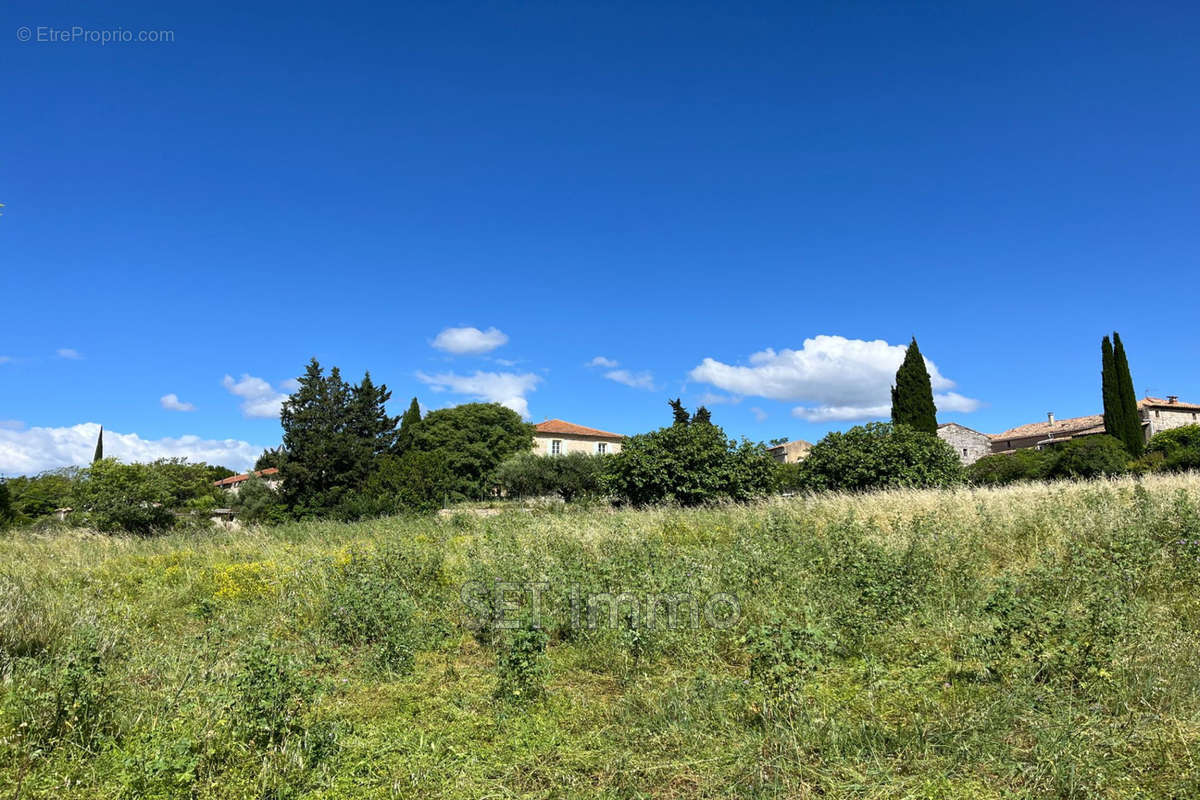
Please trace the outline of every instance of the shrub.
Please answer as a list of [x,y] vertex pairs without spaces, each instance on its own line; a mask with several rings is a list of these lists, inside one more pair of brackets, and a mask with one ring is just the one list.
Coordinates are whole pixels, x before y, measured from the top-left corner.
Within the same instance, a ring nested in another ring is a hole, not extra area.
[[740,643],[749,656],[751,679],[764,695],[762,714],[767,719],[789,715],[789,710],[798,698],[805,682],[825,664],[829,657],[833,641],[823,629],[783,618],[776,618],[765,624],[750,627],[741,638]]
[[1200,469],[1200,425],[1189,425],[1156,433],[1151,439],[1147,447],[1147,455],[1158,455],[1163,469],[1178,471],[1193,469]]
[[680,422],[650,433],[637,435],[626,439],[620,451],[606,460],[605,487],[614,495],[624,501],[638,506],[663,502],[674,502],[687,506],[724,499],[741,501],[766,493],[772,488],[776,464],[764,447],[744,440],[739,444],[726,438],[723,429],[709,422],[695,421],[688,423]]
[[412,671],[415,648],[414,621],[416,605],[385,557],[377,555],[352,554],[343,564],[334,568],[326,604],[326,629],[336,642],[352,647],[369,647],[373,665],[382,672],[404,674]]
[[10,728],[16,732],[30,755],[45,754],[64,744],[72,744],[85,750],[94,750],[100,741],[116,732],[114,691],[107,674],[107,652],[112,644],[103,641],[98,631],[89,627],[79,627],[56,649],[38,656],[17,659],[11,667],[13,677],[3,710]]
[[870,423],[842,432],[832,432],[814,446],[802,464],[803,483],[808,489],[823,490],[859,491],[888,488],[927,488],[952,486],[963,481],[963,468],[953,448],[935,435],[888,423]]
[[123,464],[113,459],[103,459],[82,470],[74,487],[74,507],[86,513],[88,521],[100,530],[147,534],[169,528],[175,520],[170,508],[173,496],[165,474],[154,470],[145,464]]
[[527,621],[511,632],[497,658],[498,684],[495,694],[496,698],[516,702],[529,702],[545,695],[545,679],[547,671],[546,658],[548,635],[545,630]]
[[1107,435],[1094,435],[1071,440],[1052,451],[1054,461],[1048,473],[1050,477],[1061,478],[1091,478],[1121,474],[1128,469],[1129,455],[1124,446],[1118,439]]
[[232,681],[234,696],[233,708],[235,728],[243,739],[264,747],[281,744],[286,738],[303,730],[301,720],[313,701],[317,685],[302,674],[299,662],[263,638],[252,643],[243,655]]
[[517,412],[495,403],[468,403],[449,408],[432,411],[415,427],[409,449],[437,455],[445,466],[447,481],[446,489],[453,499],[478,499],[488,496],[494,487],[494,475],[499,464],[512,455],[529,450],[532,445],[533,427],[523,422]]
[[775,469],[775,475],[774,484],[777,492],[795,492],[805,489],[803,467],[802,463],[794,462],[792,463],[777,463]]
[[1047,476],[1054,463],[1054,455],[1050,450],[1024,449],[985,456],[968,466],[966,472],[967,480],[974,485],[992,486],[1005,485],[1018,482],[1042,480]]
[[454,482],[444,453],[438,450],[427,452],[410,450],[400,455],[385,455],[377,459],[375,467],[366,484],[363,494],[374,501],[384,513],[395,513],[408,511],[423,512],[433,511],[442,506],[447,496],[454,492]]
[[607,456],[576,452],[555,456],[543,456],[532,453],[522,453],[507,460],[498,467],[495,480],[508,494],[519,497],[534,497],[557,493],[566,503],[582,497],[594,496],[601,491],[603,475]]

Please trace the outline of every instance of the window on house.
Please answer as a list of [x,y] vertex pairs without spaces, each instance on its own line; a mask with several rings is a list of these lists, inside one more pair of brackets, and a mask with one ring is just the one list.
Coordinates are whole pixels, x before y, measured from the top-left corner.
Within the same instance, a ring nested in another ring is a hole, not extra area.
[[968,456],[968,452],[967,448],[962,448],[962,454],[964,457]]
[[597,451],[596,449],[597,454],[605,454],[607,451],[607,444],[602,442],[597,444]]
[[1159,410],[1155,410],[1155,416],[1156,418],[1160,418],[1160,412]]
[[550,444],[550,451],[551,455],[560,455],[562,452],[562,440],[552,440]]

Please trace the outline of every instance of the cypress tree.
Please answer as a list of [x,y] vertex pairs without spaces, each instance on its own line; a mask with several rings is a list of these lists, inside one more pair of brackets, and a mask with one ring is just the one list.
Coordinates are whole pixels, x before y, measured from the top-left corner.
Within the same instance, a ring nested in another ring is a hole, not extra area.
[[1122,436],[1121,414],[1122,410],[1120,403],[1115,374],[1114,352],[1110,337],[1106,335],[1102,341],[1102,394],[1104,427],[1107,434],[1121,440]]
[[914,336],[906,351],[905,357],[896,374],[896,382],[891,391],[892,401],[891,415],[893,424],[903,424],[924,432],[936,433],[937,428],[936,413],[930,377]]
[[416,429],[421,421],[421,409],[417,398],[413,397],[409,407],[401,417],[399,429],[394,450],[398,453],[404,452],[411,446]]
[[672,409],[673,417],[673,425],[680,425],[684,426],[688,425],[691,419],[689,413],[683,405],[680,397],[669,401],[669,404]]
[[1119,436],[1130,455],[1136,458],[1142,454],[1145,445],[1140,418],[1138,411],[1136,394],[1123,344],[1118,333],[1114,332],[1113,337],[1114,361],[1114,375],[1121,412],[1119,421],[1121,432]]
[[93,463],[98,462],[104,458],[103,453],[103,427],[101,425],[93,457]]
[[691,418],[691,424],[711,424],[711,412],[704,406],[700,406]]

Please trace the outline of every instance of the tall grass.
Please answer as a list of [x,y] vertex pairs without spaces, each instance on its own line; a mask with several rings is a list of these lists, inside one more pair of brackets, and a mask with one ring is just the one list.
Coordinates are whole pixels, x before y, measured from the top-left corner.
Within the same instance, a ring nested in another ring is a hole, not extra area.
[[[1180,475],[1101,482],[776,499],[756,505],[637,511],[559,508],[341,524],[309,522],[240,531],[132,538],[77,532],[16,531],[0,541],[0,797],[940,797],[1200,797],[1200,476]],[[694,598],[697,614],[681,605],[673,628],[644,616],[648,600]],[[537,585],[542,636],[528,634],[534,609],[527,585]],[[583,599],[600,594],[592,626]]]

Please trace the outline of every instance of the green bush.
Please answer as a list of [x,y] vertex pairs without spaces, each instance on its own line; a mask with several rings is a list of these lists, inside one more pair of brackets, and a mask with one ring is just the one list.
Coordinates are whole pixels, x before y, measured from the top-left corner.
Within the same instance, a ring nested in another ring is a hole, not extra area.
[[524,453],[511,457],[499,466],[496,473],[496,481],[508,495],[518,497],[536,497],[557,493],[566,503],[581,498],[594,496],[602,492],[602,483],[607,456],[575,452],[556,456],[543,456],[532,453]]
[[776,473],[776,463],[761,444],[728,440],[720,427],[706,421],[678,422],[650,433],[636,435],[624,440],[621,451],[607,458],[604,483],[607,490],[620,500],[638,506],[666,502],[689,506],[725,499],[741,501],[765,494],[771,490]]
[[1053,478],[1081,478],[1085,479],[1122,474],[1127,471],[1129,463],[1129,455],[1123,444],[1116,438],[1105,435],[1093,435],[1071,440],[1051,451],[1054,461],[1047,475]]
[[495,696],[499,699],[515,702],[528,702],[541,698],[545,693],[545,680],[547,672],[546,653],[548,634],[540,627],[527,621],[507,635],[497,659],[498,683]]
[[352,647],[365,647],[370,650],[372,666],[384,673],[406,674],[412,671],[416,643],[414,619],[417,607],[405,586],[404,576],[397,573],[388,555],[353,553],[344,564],[334,567],[330,576],[325,618],[326,629],[335,642]]
[[34,656],[18,658],[10,666],[11,676],[4,699],[3,712],[8,728],[16,731],[27,756],[44,755],[62,745],[73,745],[87,751],[95,751],[101,741],[117,733],[115,691],[107,673],[109,642],[104,640],[96,629],[84,626],[75,628],[57,647]]
[[103,459],[82,470],[74,486],[73,503],[76,511],[82,511],[87,521],[101,531],[121,531],[140,534],[147,534],[168,529],[175,522],[170,506],[173,496],[165,474],[154,470],[148,464],[123,464],[113,459]]
[[302,673],[300,663],[281,648],[263,639],[258,639],[247,648],[232,679],[234,728],[243,739],[263,747],[277,746],[287,738],[303,731],[302,720],[312,703],[316,693],[316,684]]
[[456,492],[455,482],[449,470],[445,453],[439,450],[428,451],[409,450],[400,455],[384,455],[378,459],[362,493],[381,513],[429,512],[442,507],[448,496]]
[[814,490],[860,491],[890,488],[931,488],[952,486],[962,482],[964,473],[960,462],[952,447],[935,435],[888,423],[870,423],[842,432],[832,432],[815,445],[801,465],[804,487]]
[[504,460],[515,454],[528,451],[532,445],[533,426],[523,422],[517,412],[495,403],[468,403],[449,408],[432,411],[416,426],[408,450],[437,455],[445,466],[446,490],[453,499],[481,499],[490,495],[495,486],[495,470]]
[[967,480],[972,484],[986,486],[1006,485],[1018,482],[1044,480],[1055,463],[1053,451],[1030,448],[985,456],[968,466],[966,472]]
[[244,522],[254,524],[274,524],[284,521],[287,517],[287,512],[280,495],[258,476],[252,475],[239,487],[233,506],[237,513],[238,518]]
[[69,506],[72,501],[73,483],[77,476],[78,469],[71,467],[59,470],[44,472],[34,476],[22,476],[8,479],[6,482],[11,492],[13,509],[19,516],[34,519],[51,514],[58,508]]
[[1176,471],[1200,469],[1200,425],[1190,425],[1159,432],[1153,436],[1147,446],[1147,455],[1157,455],[1160,460],[1162,469]]
[[833,648],[833,640],[822,628],[803,624],[787,618],[776,618],[765,624],[750,627],[739,641],[749,656],[750,679],[763,694],[762,716],[767,719],[790,716],[791,710],[798,699],[805,682],[825,665]]

